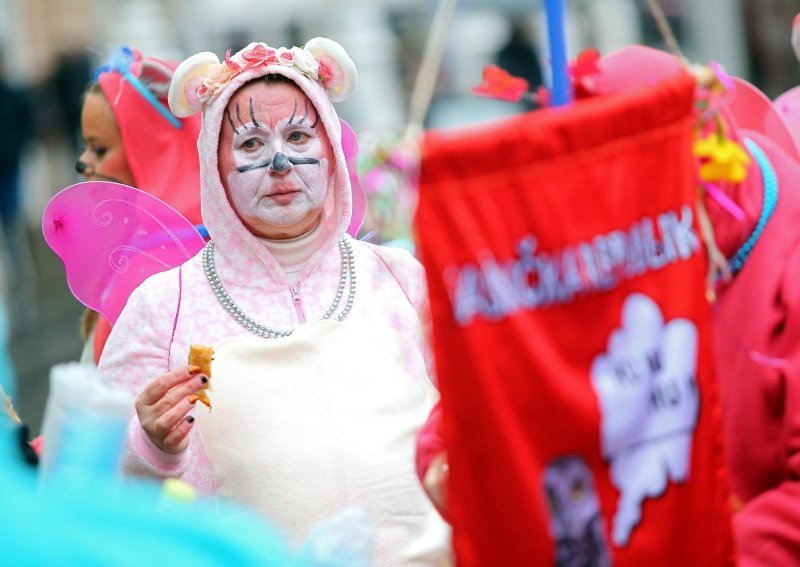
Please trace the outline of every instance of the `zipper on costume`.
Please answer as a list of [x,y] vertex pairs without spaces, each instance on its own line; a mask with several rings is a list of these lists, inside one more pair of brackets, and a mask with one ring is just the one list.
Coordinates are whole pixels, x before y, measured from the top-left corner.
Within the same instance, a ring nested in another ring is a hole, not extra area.
[[301,324],[305,323],[305,316],[302,308],[300,296],[299,291],[299,285],[293,284],[289,288],[296,311],[298,319]]

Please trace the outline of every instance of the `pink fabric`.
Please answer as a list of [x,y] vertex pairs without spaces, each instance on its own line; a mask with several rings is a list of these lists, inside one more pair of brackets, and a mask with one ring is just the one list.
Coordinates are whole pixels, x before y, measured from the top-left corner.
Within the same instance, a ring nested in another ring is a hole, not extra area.
[[[734,517],[741,566],[798,565],[800,533],[800,364],[800,199],[800,165],[772,141],[759,133],[743,131],[739,134],[753,140],[764,150],[779,175],[779,198],[776,210],[749,258],[730,285],[719,290],[713,312],[715,339],[715,356],[724,416],[725,436],[733,490],[742,508]],[[746,181],[731,195],[748,214],[748,221],[743,225],[707,198],[707,206],[713,224],[728,254],[748,236],[760,211],[763,194],[758,165],[752,164]]]
[[[291,75],[315,106],[334,149],[335,170],[322,225],[327,237],[302,271],[297,285],[303,317],[309,321],[321,319],[336,294],[341,264],[336,247],[350,223],[352,203],[349,176],[341,145],[340,122],[321,85],[279,65],[246,71],[232,80],[228,89],[208,106],[203,115],[203,129],[198,144],[201,156],[201,195],[203,219],[215,244],[216,268],[228,292],[244,312],[273,328],[288,329],[298,326],[300,322],[288,281],[277,262],[240,221],[227,200],[217,169],[217,143],[225,105],[237,88],[250,79],[268,73]],[[186,364],[190,343],[213,344],[230,337],[253,336],[224,311],[209,287],[199,254],[181,266],[180,281],[178,268],[154,275],[134,291],[114,327],[99,364],[99,374],[105,382],[135,394],[159,374]],[[357,280],[355,303],[345,322],[363,318],[387,323],[407,335],[427,355],[423,318],[427,310],[427,297],[422,266],[409,254],[403,250],[384,248],[351,239]],[[193,484],[201,495],[215,492],[212,470],[200,436],[194,428],[185,457],[186,467],[179,477]],[[135,418],[131,424],[132,437],[124,463],[129,472],[161,477],[171,474],[162,461],[144,449],[135,436],[141,428]],[[230,442],[247,443],[233,435]]]
[[[418,433],[416,444],[416,455],[415,462],[417,475],[420,482],[429,498],[432,497],[426,486],[424,480],[433,460],[445,450],[444,438],[441,432],[442,415],[441,404],[437,403],[432,409],[427,420]],[[446,521],[450,521],[447,510],[440,508],[436,501],[431,498],[431,501],[437,509],[440,514]]]
[[440,431],[441,423],[441,406],[438,402],[437,405],[432,409],[427,421],[420,430],[417,439],[417,444],[416,457],[415,461],[417,474],[422,483],[431,463],[441,452],[445,450],[444,441]]
[[[104,72],[98,77],[98,81],[113,111],[119,127],[127,160],[136,183],[136,187],[151,194],[169,204],[194,224],[200,224],[199,179],[197,141],[200,129],[200,119],[197,115],[180,120],[183,127],[176,129],[162,116],[118,72]],[[136,59],[131,67],[131,72],[142,80],[142,56],[134,51]],[[173,71],[177,66],[176,62],[148,58]],[[162,103],[168,108],[165,95]],[[169,78],[162,79],[168,84]]]
[[111,324],[103,317],[99,316],[96,324],[94,328],[93,351],[94,355],[94,363],[96,366],[99,362],[99,359],[112,328]]
[[144,431],[139,425],[138,420],[134,417],[131,423],[137,427],[131,427],[131,440],[137,452],[147,461],[151,463],[161,471],[170,476],[180,474],[186,466],[187,451],[176,454],[170,454],[163,451],[150,441]]

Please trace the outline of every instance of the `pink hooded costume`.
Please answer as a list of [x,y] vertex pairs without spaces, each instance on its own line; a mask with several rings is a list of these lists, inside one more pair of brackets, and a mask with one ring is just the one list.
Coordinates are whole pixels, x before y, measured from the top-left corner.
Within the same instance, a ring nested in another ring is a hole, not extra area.
[[[170,92],[170,107],[178,117],[203,108],[203,124],[199,140],[202,216],[213,243],[213,266],[230,301],[251,319],[276,329],[293,331],[290,336],[263,339],[227,311],[209,283],[213,279],[201,253],[179,267],[150,277],[133,293],[113,329],[98,368],[103,381],[136,394],[158,375],[186,364],[190,343],[214,345],[212,412],[197,407],[187,450],[175,455],[165,453],[149,441],[134,413],[125,463],[127,472],[159,478],[179,477],[193,484],[200,494],[236,499],[269,518],[296,539],[304,537],[311,526],[348,506],[364,508],[376,529],[376,565],[429,564],[446,552],[447,531],[426,498],[414,474],[413,440],[436,396],[426,370],[426,347],[422,318],[427,302],[422,268],[408,253],[351,239],[345,232],[351,217],[351,190],[341,143],[341,126],[331,102],[347,98],[355,83],[355,67],[339,44],[317,37],[302,48],[276,50],[255,42],[220,65],[213,54],[200,53],[184,62],[176,72]],[[227,199],[218,170],[218,144],[226,106],[234,92],[249,80],[272,73],[290,78],[313,103],[333,148],[334,171],[330,181],[320,228],[324,233],[293,284],[270,252],[242,223]],[[353,251],[351,264],[340,244],[344,239]],[[343,283],[339,308],[329,311]]]
[[[200,122],[197,116],[184,117],[177,128],[158,113],[151,103],[128,82],[117,66],[104,66],[98,70],[96,78],[113,112],[123,141],[126,159],[138,188],[151,194],[169,204],[194,224],[200,224],[200,205],[198,195],[199,174],[197,167],[195,145],[200,129]],[[177,66],[177,62],[141,56],[138,51],[128,50],[130,60],[125,61],[125,71],[137,78],[153,95],[162,104],[166,103],[166,96],[172,75]]]

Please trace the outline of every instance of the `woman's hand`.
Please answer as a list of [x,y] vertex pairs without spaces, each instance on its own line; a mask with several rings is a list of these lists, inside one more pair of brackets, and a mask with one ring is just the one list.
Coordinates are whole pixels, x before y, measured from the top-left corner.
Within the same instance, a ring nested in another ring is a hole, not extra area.
[[423,481],[424,487],[434,505],[441,514],[443,518],[447,519],[447,485],[448,481],[449,467],[446,452],[441,452],[432,460],[427,470]]
[[195,418],[188,415],[194,404],[188,397],[194,392],[206,386],[208,378],[200,372],[200,368],[196,366],[185,366],[159,376],[147,385],[135,399],[135,408],[144,432],[153,443],[167,453],[178,454],[188,446],[188,436]]

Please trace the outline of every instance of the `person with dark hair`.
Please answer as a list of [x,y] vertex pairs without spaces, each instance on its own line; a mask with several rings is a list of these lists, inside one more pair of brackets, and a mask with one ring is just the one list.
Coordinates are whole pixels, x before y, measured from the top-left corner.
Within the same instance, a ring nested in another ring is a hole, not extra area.
[[496,64],[512,75],[523,78],[528,82],[529,90],[534,91],[542,84],[542,72],[538,54],[532,42],[531,35],[528,27],[524,21],[512,20],[510,24],[510,35],[507,42],[496,55]]

